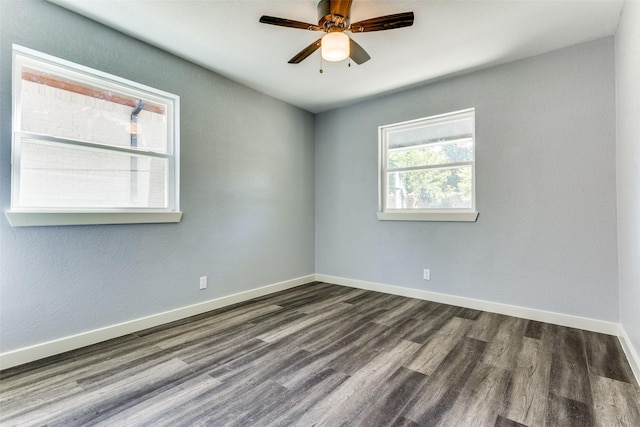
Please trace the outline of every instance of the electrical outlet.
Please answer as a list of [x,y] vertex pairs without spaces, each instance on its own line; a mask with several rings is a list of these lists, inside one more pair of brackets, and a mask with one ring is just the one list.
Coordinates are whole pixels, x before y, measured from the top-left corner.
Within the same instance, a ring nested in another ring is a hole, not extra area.
[[200,289],[206,289],[207,287],[207,276],[202,276],[204,277],[200,277]]
[[424,269],[423,274],[424,281],[425,280],[430,280],[430,270],[428,269]]

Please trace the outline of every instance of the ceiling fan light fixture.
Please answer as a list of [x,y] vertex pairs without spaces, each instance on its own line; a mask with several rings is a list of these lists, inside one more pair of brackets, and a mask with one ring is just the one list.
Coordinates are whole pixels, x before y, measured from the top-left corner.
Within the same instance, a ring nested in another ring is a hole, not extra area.
[[324,60],[336,62],[344,60],[349,56],[350,50],[350,39],[346,34],[340,31],[328,32],[323,38],[322,36],[321,47],[321,54]]
[[287,62],[291,64],[298,64],[320,49],[322,59],[329,61],[341,61],[349,57],[356,64],[361,65],[370,59],[369,54],[354,40],[349,38],[344,32],[361,33],[382,31],[411,26],[414,21],[414,12],[399,13],[375,17],[352,23],[350,19],[351,8],[353,0],[317,0],[318,20],[318,25],[300,21],[264,15],[260,17],[259,22],[266,24],[311,31],[325,32],[324,37],[316,40],[302,50]]

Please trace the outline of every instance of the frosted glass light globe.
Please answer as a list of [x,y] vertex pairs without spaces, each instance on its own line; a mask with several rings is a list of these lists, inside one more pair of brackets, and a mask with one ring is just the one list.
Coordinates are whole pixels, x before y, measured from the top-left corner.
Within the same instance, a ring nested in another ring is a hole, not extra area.
[[350,41],[348,36],[342,32],[331,32],[322,37],[321,46],[321,53],[323,58],[328,61],[340,61],[345,59],[349,56],[350,50]]

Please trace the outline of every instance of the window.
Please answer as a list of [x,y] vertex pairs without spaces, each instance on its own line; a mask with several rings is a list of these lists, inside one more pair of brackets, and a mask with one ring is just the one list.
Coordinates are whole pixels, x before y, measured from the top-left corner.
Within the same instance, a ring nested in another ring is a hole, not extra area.
[[28,49],[13,45],[13,132],[11,208],[7,215],[12,225],[38,225],[161,222],[179,222],[181,215],[179,207],[179,97],[162,91]]
[[453,221],[475,221],[478,215],[475,205],[475,109],[468,109],[462,111],[439,115],[411,121],[379,127],[380,161],[380,190],[378,219],[384,220]]

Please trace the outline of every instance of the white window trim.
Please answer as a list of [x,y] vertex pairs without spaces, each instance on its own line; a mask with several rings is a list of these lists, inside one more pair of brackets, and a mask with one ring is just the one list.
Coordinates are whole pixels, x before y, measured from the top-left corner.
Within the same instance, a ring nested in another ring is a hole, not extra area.
[[122,224],[167,223],[175,223],[180,222],[182,216],[182,212],[86,212],[61,211],[44,211],[40,212],[12,210],[8,210],[4,212],[12,227],[39,226],[52,226],[69,225]]
[[[39,209],[11,207],[5,210],[5,214],[11,226],[15,227],[32,226],[46,226],[69,225],[155,223],[175,223],[180,222],[182,215],[179,196],[180,182],[180,101],[179,96],[142,84],[31,49],[13,43],[13,73],[16,73],[15,59],[16,55],[50,63],[98,77],[104,80],[105,84],[122,85],[147,93],[156,94],[172,101],[170,113],[172,118],[169,122],[172,141],[173,160],[169,172],[173,179],[173,185],[170,189],[170,201],[168,209],[51,209],[47,208]],[[20,131],[19,117],[17,113],[20,100],[17,85],[12,82],[13,107],[12,146],[12,160],[17,138],[21,138],[26,134]],[[12,196],[13,198],[14,172],[12,163]]]
[[467,222],[475,222],[479,214],[477,211],[467,212],[406,212],[402,211],[400,212],[388,210],[384,212],[377,212],[377,216],[378,220],[397,221],[434,221]]
[[[475,157],[476,146],[475,135],[475,108],[461,110],[442,114],[398,123],[379,127],[378,157],[379,161],[378,174],[378,206],[377,219],[383,221],[424,221],[475,222],[480,214],[476,209],[476,202]],[[452,116],[457,116],[467,114],[473,118],[474,122],[474,147],[473,170],[472,177],[473,183],[472,206],[470,209],[437,209],[425,210],[403,209],[385,209],[386,179],[387,142],[384,133],[388,128],[393,127],[394,130],[404,127],[410,127],[422,122],[428,121],[432,123],[439,121],[447,121]]]

